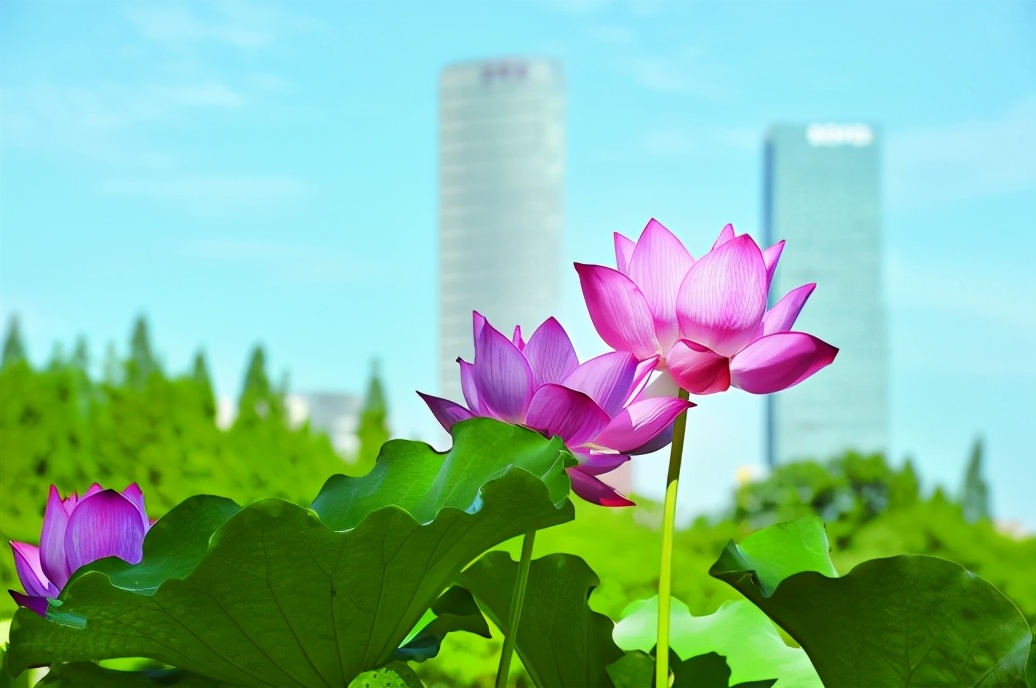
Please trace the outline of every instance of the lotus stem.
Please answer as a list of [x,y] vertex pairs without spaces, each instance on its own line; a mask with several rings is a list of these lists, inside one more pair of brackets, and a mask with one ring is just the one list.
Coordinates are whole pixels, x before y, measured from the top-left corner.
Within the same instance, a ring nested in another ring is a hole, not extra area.
[[[669,635],[672,577],[672,556],[678,486],[686,428],[686,411],[675,420],[664,502],[662,530],[663,535],[658,594],[658,614],[655,686],[659,688],[666,688],[669,684]],[[681,388],[679,398],[685,401],[689,399],[689,393]]]
[[496,688],[506,688],[507,684],[511,660],[515,648],[518,628],[520,620],[531,562],[535,530],[524,535],[517,577],[514,586],[510,608],[508,626],[500,658],[496,680]]

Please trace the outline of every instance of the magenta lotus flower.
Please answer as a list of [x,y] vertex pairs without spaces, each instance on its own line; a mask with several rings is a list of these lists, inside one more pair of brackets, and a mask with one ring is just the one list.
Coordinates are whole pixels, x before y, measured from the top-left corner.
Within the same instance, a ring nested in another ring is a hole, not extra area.
[[658,360],[654,355],[640,362],[627,352],[610,352],[580,364],[567,333],[554,318],[547,319],[525,343],[519,327],[511,340],[491,326],[478,312],[473,313],[475,353],[474,364],[458,359],[462,391],[468,407],[444,399],[419,393],[442,426],[448,431],[458,422],[474,417],[486,417],[525,426],[548,437],[559,436],[580,463],[568,470],[574,492],[587,501],[606,506],[625,506],[634,504],[596,477],[613,470],[630,459],[630,455],[654,451],[669,443],[671,425],[678,415],[695,404],[668,397],[648,398],[643,391]]
[[131,484],[121,493],[94,484],[80,499],[74,491],[67,499],[61,499],[56,486],[51,486],[43,524],[40,547],[16,541],[11,542],[17,574],[25,590],[25,594],[9,591],[17,603],[42,615],[46,614],[49,599],[56,598],[73,573],[82,566],[105,557],[115,556],[133,564],[141,562],[143,539],[151,525],[146,514],[143,495],[137,484]]
[[618,270],[596,265],[575,264],[591,318],[602,339],[616,350],[632,353],[639,361],[659,357],[659,369],[668,373],[680,387],[695,395],[722,392],[733,386],[755,394],[768,394],[794,386],[832,362],[839,350],[811,335],[790,330],[816,284],[806,284],[789,292],[767,311],[767,300],[771,281],[784,245],[783,241],[763,251],[749,235],[736,236],[732,225],[725,226],[709,253],[696,261],[671,232],[652,218],[636,243],[616,232],[615,247]]

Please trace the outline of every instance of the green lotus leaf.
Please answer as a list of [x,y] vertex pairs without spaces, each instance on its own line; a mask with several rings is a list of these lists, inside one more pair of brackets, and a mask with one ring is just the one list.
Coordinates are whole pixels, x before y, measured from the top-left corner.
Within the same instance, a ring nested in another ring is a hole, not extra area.
[[728,688],[731,670],[725,658],[715,652],[694,656],[682,661],[670,648],[670,665],[673,676],[672,688]]
[[385,666],[430,606],[468,563],[486,550],[514,536],[572,519],[565,465],[573,460],[560,441],[490,420],[475,419],[456,426],[454,448],[443,456],[420,442],[395,441],[385,444],[375,469],[363,478],[330,478],[310,510],[279,500],[267,500],[242,508],[214,497],[186,500],[154,526],[144,543],[144,560],[136,567],[114,559],[100,562],[74,576],[45,618],[23,609],[14,617],[8,661],[14,672],[41,665],[130,656],[145,657],[235,686],[345,686],[362,672]]
[[[622,658],[623,653],[612,641],[613,622],[607,617],[592,611],[588,605],[588,597],[600,580],[581,558],[567,554],[553,554],[532,561],[516,641],[516,650],[532,682],[538,687],[575,686],[590,688],[613,685],[606,667]],[[518,565],[506,552],[491,552],[482,557],[460,575],[459,582],[471,592],[495,625],[505,633],[509,632],[509,611]]]
[[133,671],[125,671],[106,668],[87,662],[52,665],[41,681],[36,685],[41,688],[94,688],[102,686],[107,688],[234,688],[226,684],[178,669]]
[[[777,679],[776,687],[822,688],[822,684],[806,653],[785,643],[768,617],[755,606],[744,600],[725,602],[714,614],[694,617],[683,602],[675,598],[670,601],[670,648],[684,661],[714,653],[722,656],[729,667],[729,679],[736,684]],[[658,596],[631,603],[623,612],[614,632],[615,643],[624,650],[652,651],[657,639]],[[673,662],[674,676],[681,676]]]
[[655,662],[654,657],[643,651],[628,652],[622,657],[608,666],[607,671],[615,688],[639,688],[652,687],[654,680]]
[[[683,660],[670,648],[669,661],[671,680],[670,688],[728,688],[731,670],[725,658],[714,652],[696,656]],[[619,660],[608,667],[608,672],[616,688],[655,688],[655,660],[653,652],[650,654],[640,650],[627,653]],[[776,678],[767,680],[751,681],[736,684],[731,688],[771,688],[776,682]]]
[[350,683],[348,688],[424,688],[423,684],[412,669],[403,662],[394,662],[384,667],[366,672],[356,678]]
[[938,686],[1026,686],[1026,662],[1034,638],[1021,612],[991,584],[954,563],[931,556],[900,556],[863,562],[844,577],[838,577],[826,556],[826,536],[820,521],[810,520],[768,528],[752,535],[739,546],[730,542],[709,573],[736,588],[785,630],[804,648],[825,685]]
[[476,634],[489,639],[491,634],[488,624],[480,609],[469,591],[461,587],[453,586],[439,597],[400,647],[394,654],[394,658],[401,661],[411,660],[421,662],[437,656],[443,640],[448,633],[461,630]]

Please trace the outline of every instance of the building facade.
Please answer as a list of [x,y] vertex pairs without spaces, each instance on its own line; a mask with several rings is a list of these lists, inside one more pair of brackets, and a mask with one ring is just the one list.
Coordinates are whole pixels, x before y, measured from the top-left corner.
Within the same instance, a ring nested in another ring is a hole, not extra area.
[[767,397],[767,458],[770,465],[806,458],[825,459],[850,449],[866,452],[888,451],[888,351],[887,320],[882,267],[880,142],[877,131],[866,124],[823,124],[772,127],[766,144],[764,214],[768,245],[782,239],[788,241],[770,291],[773,301],[804,283],[814,282],[818,285],[793,328],[815,335],[841,349],[834,363],[798,386]]
[[344,459],[352,459],[360,448],[357,434],[363,401],[359,395],[335,392],[301,392],[287,394],[285,400],[289,423],[296,427],[308,421],[313,430],[327,434],[336,452]]
[[546,318],[559,312],[563,230],[565,85],[561,64],[550,59],[517,59],[457,63],[442,70],[440,85],[439,149],[440,153],[439,334],[440,396],[461,400],[457,357],[472,360],[472,310],[478,310],[504,333],[519,324],[527,334]]

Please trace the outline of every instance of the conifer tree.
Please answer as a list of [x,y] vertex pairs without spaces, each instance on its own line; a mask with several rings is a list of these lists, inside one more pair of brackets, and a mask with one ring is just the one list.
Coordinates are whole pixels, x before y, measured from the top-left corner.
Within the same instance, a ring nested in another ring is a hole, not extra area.
[[114,342],[108,341],[106,348],[102,374],[104,383],[112,387],[121,384],[123,376],[123,366],[119,359],[116,346]]
[[51,358],[48,364],[49,370],[54,371],[60,370],[66,366],[67,362],[65,359],[64,348],[61,342],[55,342],[54,346],[52,350]]
[[235,424],[254,421],[258,419],[268,419],[283,418],[283,404],[281,398],[271,384],[266,371],[265,351],[261,345],[257,345],[254,349],[247,368],[238,405],[238,414]]
[[203,351],[199,350],[195,355],[193,363],[192,377],[198,388],[201,396],[203,407],[207,416],[214,420],[216,416],[216,401],[213,387],[206,359]]
[[970,523],[983,519],[991,518],[989,487],[982,474],[983,448],[983,439],[979,436],[974,442],[965,475],[960,499],[965,520]]
[[7,333],[4,343],[0,368],[6,368],[20,361],[27,360],[25,349],[21,336],[18,317],[13,314],[9,321]]
[[90,365],[88,344],[84,336],[80,336],[77,340],[71,357],[68,364],[88,374]]
[[907,457],[901,470],[892,476],[889,486],[889,507],[906,507],[916,504],[920,497],[920,480],[911,458]]
[[136,321],[131,338],[131,348],[130,357],[126,364],[126,374],[129,384],[139,387],[144,386],[147,380],[158,367],[152,351],[146,318],[142,314]]
[[361,414],[357,434],[359,442],[357,461],[360,465],[368,465],[373,464],[383,444],[389,439],[390,433],[387,423],[388,409],[382,384],[380,378],[378,363],[375,359],[372,363],[371,375]]

